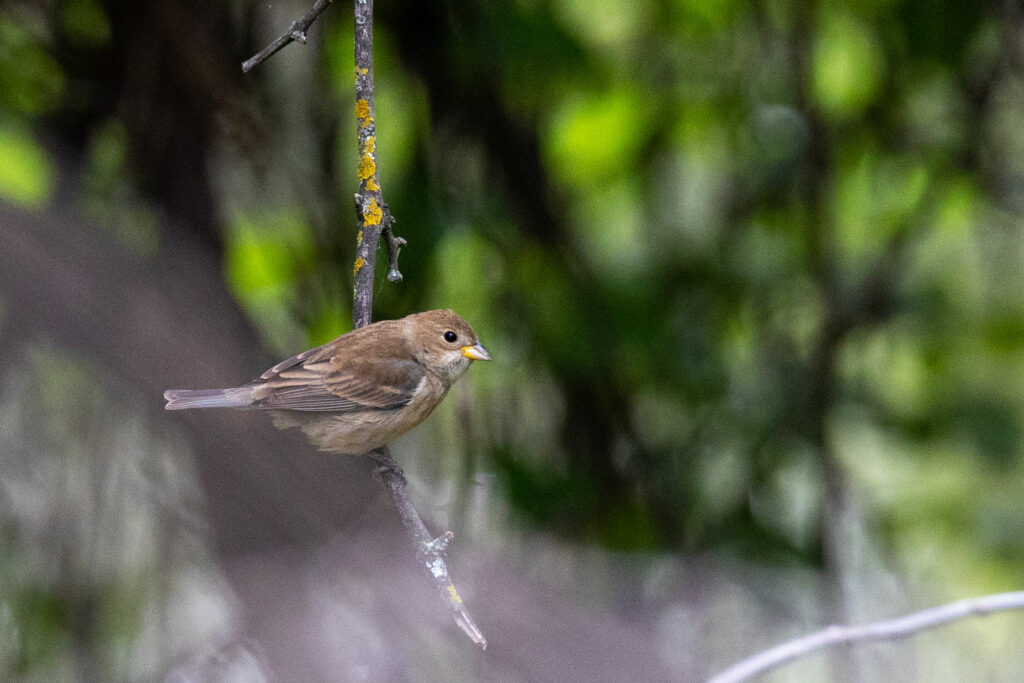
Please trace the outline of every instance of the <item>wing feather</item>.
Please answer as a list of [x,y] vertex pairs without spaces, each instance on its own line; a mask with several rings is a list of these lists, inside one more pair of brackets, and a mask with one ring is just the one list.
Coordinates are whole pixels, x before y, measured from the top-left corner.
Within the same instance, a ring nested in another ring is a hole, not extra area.
[[356,412],[369,410],[394,409],[408,405],[425,376],[423,368],[414,361],[388,359],[339,363],[337,357],[326,361],[316,361],[296,367],[294,363],[263,381],[257,381],[253,390],[253,408],[335,412]]
[[324,379],[325,387],[334,395],[348,399],[370,408],[387,409],[401,407],[409,403],[424,380],[425,372],[422,366],[411,360],[385,359],[373,361],[358,361],[341,364],[332,359],[332,367]]
[[314,386],[288,387],[275,390],[264,399],[252,407],[268,409],[280,409],[304,411],[349,412],[365,411],[365,407],[354,401],[339,397],[326,391],[322,384],[318,387]]
[[320,346],[302,352],[273,366],[262,374],[259,379],[262,380],[269,380],[274,377],[281,374],[285,370],[294,367],[319,352],[324,346]]

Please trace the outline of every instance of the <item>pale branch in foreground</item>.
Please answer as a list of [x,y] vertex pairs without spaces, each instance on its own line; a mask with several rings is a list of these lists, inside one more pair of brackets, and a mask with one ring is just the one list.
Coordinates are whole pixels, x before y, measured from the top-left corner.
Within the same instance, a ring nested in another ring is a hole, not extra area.
[[242,63],[242,69],[245,74],[293,41],[298,41],[305,44],[306,40],[306,32],[319,15],[331,4],[332,0],[316,0],[309,10],[298,20],[293,22],[287,31],[252,57]]
[[707,683],[736,683],[747,680],[791,662],[841,644],[875,641],[897,640],[965,618],[985,616],[1002,611],[1024,609],[1024,590],[971,598],[924,610],[894,619],[853,626],[832,625],[824,629],[790,641],[742,660],[710,679]]
[[[358,229],[355,261],[353,271],[353,319],[355,327],[362,327],[371,323],[376,253],[381,237],[385,238],[389,259],[388,280],[394,282],[403,280],[398,268],[398,253],[407,241],[394,235],[392,228],[394,220],[383,198],[377,161],[373,57],[373,0],[354,0],[356,125],[359,160],[358,165],[359,192],[354,196]],[[459,627],[481,648],[486,648],[487,640],[469,614],[451,579],[446,563],[445,552],[453,536],[450,531],[436,539],[432,538],[410,499],[404,474],[386,446],[369,454],[380,464],[379,476],[391,495],[417,555]]]

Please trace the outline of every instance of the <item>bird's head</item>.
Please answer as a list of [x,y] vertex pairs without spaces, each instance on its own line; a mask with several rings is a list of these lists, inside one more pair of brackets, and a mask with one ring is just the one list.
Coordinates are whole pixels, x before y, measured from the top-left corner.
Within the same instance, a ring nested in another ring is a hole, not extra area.
[[476,334],[470,325],[461,317],[450,310],[432,310],[407,317],[406,337],[417,361],[429,369],[440,375],[450,383],[455,381],[468,367],[473,360],[491,360],[490,355],[479,342]]

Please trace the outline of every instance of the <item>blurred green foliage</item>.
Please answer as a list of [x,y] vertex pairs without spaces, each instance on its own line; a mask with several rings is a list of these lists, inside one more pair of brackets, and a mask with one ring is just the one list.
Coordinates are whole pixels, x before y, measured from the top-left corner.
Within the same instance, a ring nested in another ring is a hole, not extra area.
[[[226,276],[234,294],[247,309],[278,353],[305,343],[304,335],[298,333],[291,313],[295,308],[294,298],[298,279],[311,269],[314,259],[314,246],[309,228],[296,211],[284,211],[274,214],[237,215],[229,226],[225,257]],[[331,326],[336,322],[319,318],[319,324]],[[327,338],[338,335],[336,330],[326,329]]]

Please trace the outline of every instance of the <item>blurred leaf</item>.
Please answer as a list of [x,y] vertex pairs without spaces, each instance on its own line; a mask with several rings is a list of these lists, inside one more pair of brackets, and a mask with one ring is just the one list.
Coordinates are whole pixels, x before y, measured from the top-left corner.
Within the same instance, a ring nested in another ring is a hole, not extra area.
[[920,159],[881,154],[859,145],[856,159],[851,159],[848,167],[841,167],[837,173],[837,199],[835,205],[838,243],[853,262],[869,262],[883,253],[895,235],[907,229],[910,221],[916,214],[929,181],[928,172]]
[[25,115],[36,115],[50,111],[56,107],[65,93],[66,81],[64,73],[39,40],[23,25],[16,22],[6,10],[0,10],[0,112],[4,109]]
[[158,249],[160,236],[157,217],[136,190],[126,164],[127,148],[127,133],[122,123],[116,119],[112,119],[98,126],[89,144],[87,165],[82,177],[82,202],[85,212],[102,226],[113,229],[122,243],[142,254],[155,255]]
[[75,43],[84,47],[99,47],[108,43],[110,38],[110,27],[103,7],[95,0],[65,0],[62,4],[62,21],[64,25],[66,35]]
[[731,21],[735,20],[744,4],[735,0],[675,0],[674,4],[684,11],[684,24],[708,32],[718,33],[727,30]]
[[54,173],[50,161],[45,152],[32,138],[31,134],[25,129],[4,126],[0,126],[0,198],[28,208],[41,208],[48,202],[53,191]]
[[303,220],[299,211],[268,214],[236,214],[226,239],[225,267],[228,281],[235,295],[266,334],[273,348],[281,354],[293,353],[307,344],[292,316],[292,299],[298,279],[314,267],[314,244],[310,228]]
[[984,329],[985,340],[992,351],[998,353],[1017,354],[1024,350],[1024,317],[1020,316],[1018,311],[1004,311],[988,322]]
[[546,152],[556,176],[565,182],[579,186],[587,186],[629,173],[635,163],[636,154],[645,137],[649,112],[648,102],[641,91],[627,85],[623,85],[602,95],[578,93],[568,96],[556,105],[550,124],[546,144]]
[[839,13],[827,13],[815,41],[812,72],[811,89],[818,104],[824,112],[833,117],[841,119],[855,116],[872,104],[880,88],[885,68],[885,55],[871,28],[853,17]]
[[647,0],[635,2],[621,2],[617,0],[561,0],[554,4],[555,11],[560,15],[564,23],[578,36],[591,45],[612,47],[621,45],[635,39],[645,18],[650,12]]
[[599,540],[602,546],[615,550],[635,552],[657,550],[665,545],[658,532],[657,524],[642,500],[631,500],[627,504],[616,507],[606,512],[606,520],[603,525]]
[[15,605],[20,612],[16,616],[20,629],[18,636],[18,657],[15,663],[15,671],[23,676],[45,671],[54,664],[54,659],[64,646],[67,626],[68,606],[55,592],[39,587],[27,587],[23,593],[17,597]]

